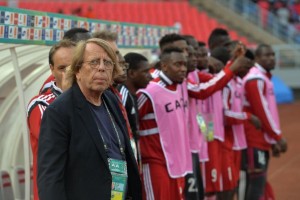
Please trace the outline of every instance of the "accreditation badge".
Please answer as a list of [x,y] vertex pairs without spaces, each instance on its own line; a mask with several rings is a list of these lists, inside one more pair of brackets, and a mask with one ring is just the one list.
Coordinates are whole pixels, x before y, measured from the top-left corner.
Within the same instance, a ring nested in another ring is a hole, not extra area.
[[207,134],[206,137],[207,141],[209,141],[209,142],[214,140],[214,125],[212,121],[209,121],[208,124]]
[[210,142],[214,140],[214,127],[213,118],[213,114],[209,113],[210,114],[207,114],[206,122],[207,126],[207,130],[206,139],[209,143]]
[[214,137],[214,125],[212,120],[212,116],[210,114],[207,118],[207,121],[205,121],[204,117],[199,113],[196,115],[197,123],[200,129],[202,134],[203,134],[207,142],[213,141]]
[[204,119],[200,113],[199,112],[196,116],[198,126],[202,134],[206,135],[207,129],[207,127]]
[[109,167],[112,177],[112,183],[111,196],[111,200],[125,200],[126,195],[127,183],[128,178],[127,171],[127,166],[126,161],[115,159],[110,158],[108,159]]

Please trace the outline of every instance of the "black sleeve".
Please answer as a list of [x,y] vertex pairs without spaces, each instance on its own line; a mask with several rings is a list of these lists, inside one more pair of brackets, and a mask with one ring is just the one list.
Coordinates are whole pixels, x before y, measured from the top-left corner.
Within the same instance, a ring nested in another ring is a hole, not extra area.
[[67,200],[65,189],[64,176],[68,152],[69,136],[69,132],[67,124],[67,117],[63,117],[62,112],[58,112],[59,109],[55,108],[50,105],[44,113],[41,124],[40,134],[38,148],[38,176],[37,181],[39,196],[39,200]]
[[133,132],[133,134],[136,134],[137,129],[138,131],[137,117],[138,111],[135,105],[134,100],[131,94],[129,94],[125,106],[127,113],[128,118],[131,128]]

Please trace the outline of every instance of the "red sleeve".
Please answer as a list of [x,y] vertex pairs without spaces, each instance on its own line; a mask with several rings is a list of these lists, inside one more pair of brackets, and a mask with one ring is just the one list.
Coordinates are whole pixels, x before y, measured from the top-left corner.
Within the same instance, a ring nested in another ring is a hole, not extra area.
[[231,110],[231,103],[229,103],[233,101],[231,100],[232,96],[232,91],[230,87],[228,86],[227,86],[223,88],[222,99],[223,97],[224,113],[224,118],[225,124],[230,126],[231,125],[243,124],[246,121],[250,119],[251,115],[250,113],[242,112],[236,112]]
[[138,105],[138,109],[140,121],[146,114],[150,113],[154,113],[151,101],[148,96],[141,92],[138,92],[137,95],[138,100],[137,101]]
[[37,187],[37,161],[38,143],[40,132],[41,120],[43,111],[44,111],[43,107],[46,107],[37,103],[34,107],[30,108],[29,106],[29,109],[31,109],[28,114],[27,121],[30,134],[30,141],[32,153],[33,175],[33,185],[34,195],[37,196],[38,196]]
[[213,75],[209,73],[205,73],[200,71],[199,73],[198,71],[198,77],[202,84],[203,83],[208,82],[210,80],[214,77]]
[[281,131],[275,128],[275,127],[271,125],[274,124],[274,120],[267,105],[267,102],[264,95],[266,91],[266,87],[265,82],[261,79],[255,79],[248,81],[245,85],[246,97],[249,103],[254,115],[255,115],[261,120],[263,129],[269,136],[278,141],[281,137],[280,133]]
[[139,112],[140,132],[139,132],[141,136],[145,136],[149,134],[149,132],[152,132],[152,134],[157,133],[158,133],[157,123],[155,119],[154,111],[151,100],[150,99],[147,95],[141,92],[141,93],[136,94],[138,95],[138,108]]
[[38,140],[40,131],[40,127],[41,123],[42,113],[45,109],[43,105],[37,104],[31,111],[29,114],[28,119],[28,125],[31,136],[32,137],[33,137],[37,140]]
[[212,76],[209,81],[206,82],[202,82],[201,78],[199,75],[200,83],[198,84],[192,84],[189,80],[188,83],[188,93],[190,97],[200,99],[205,99],[210,96],[217,91],[222,89],[232,78],[234,75],[232,71],[228,68],[228,67],[224,69],[215,76]]

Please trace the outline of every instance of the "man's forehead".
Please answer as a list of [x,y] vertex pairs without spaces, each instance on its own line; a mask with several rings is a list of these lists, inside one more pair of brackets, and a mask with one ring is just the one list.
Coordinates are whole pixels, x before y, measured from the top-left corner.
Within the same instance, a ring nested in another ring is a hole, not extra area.
[[196,52],[195,48],[192,47],[194,46],[189,45],[188,48],[188,52],[191,53],[195,53]]
[[189,43],[195,48],[198,48],[199,47],[198,43],[196,39],[191,37],[192,38],[188,38]]
[[61,47],[55,51],[53,55],[52,56],[53,61],[62,58],[69,59],[67,58],[72,58],[73,56],[73,52],[75,49],[76,48],[71,46],[69,47]]
[[75,46],[72,46],[66,47],[63,46],[59,48],[55,51],[55,54],[60,51],[60,52],[63,51],[74,51],[75,50]]
[[151,67],[150,63],[147,61],[143,60],[139,62],[138,61],[138,66],[137,70],[149,70]]
[[186,61],[186,55],[185,57],[184,53],[178,52],[172,52],[171,55],[171,60],[174,61]]
[[174,41],[172,44],[172,46],[180,45],[183,46],[188,46],[186,41],[184,40],[176,40],[178,41]]
[[207,53],[208,52],[207,48],[203,46],[204,47],[199,47],[198,50],[199,53]]
[[96,53],[99,52],[103,52],[107,53],[105,49],[99,44],[91,42],[87,43],[86,46],[85,51],[96,52]]
[[263,55],[264,54],[267,54],[274,53],[274,49],[273,51],[272,47],[264,47],[262,50]]
[[[88,43],[84,54],[85,57],[103,58],[109,58],[108,54],[107,53],[102,47],[97,45],[97,44]],[[98,46],[99,48],[95,47]],[[95,45],[97,46],[94,46]]]
[[231,40],[229,36],[222,36],[219,38],[219,42],[220,42],[222,46],[227,46],[231,44]]

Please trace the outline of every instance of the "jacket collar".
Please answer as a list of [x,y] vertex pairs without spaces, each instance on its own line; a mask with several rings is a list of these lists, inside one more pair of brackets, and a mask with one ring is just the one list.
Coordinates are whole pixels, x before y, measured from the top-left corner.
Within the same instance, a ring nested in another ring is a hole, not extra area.
[[173,83],[171,79],[169,79],[165,73],[161,71],[159,75],[160,79],[167,85],[172,85]]
[[265,74],[268,72],[260,65],[261,64],[255,63],[255,67],[259,69],[259,70]]
[[[81,91],[78,84],[76,82],[72,87],[71,89],[73,90],[76,110],[78,113],[87,130],[87,131],[93,140],[96,146],[98,151],[106,165],[108,168],[108,163],[107,158],[108,158],[105,151],[103,142],[98,132],[96,123],[89,106],[87,101],[85,97]],[[108,90],[104,91],[102,95],[103,99],[108,107],[116,122],[119,126],[122,132],[126,137],[127,131],[124,126],[125,122],[124,118],[120,118],[122,114],[119,108],[118,110],[118,104],[116,96],[115,96],[111,91]]]
[[58,87],[56,85],[54,81],[50,82],[52,83],[51,87],[51,91],[57,98],[61,93],[62,95],[62,90]]
[[85,97],[81,91],[78,84],[76,82],[71,88],[73,92],[74,97],[75,107],[76,108],[75,112],[77,112],[79,117],[83,123],[88,133],[91,137],[100,155],[104,162],[106,167],[109,169],[108,162],[108,158],[105,151],[103,142],[99,134],[95,120],[90,109],[87,101]]
[[255,63],[255,67],[260,71],[266,76],[271,79],[272,75],[271,73],[265,70],[262,66],[257,63]]

